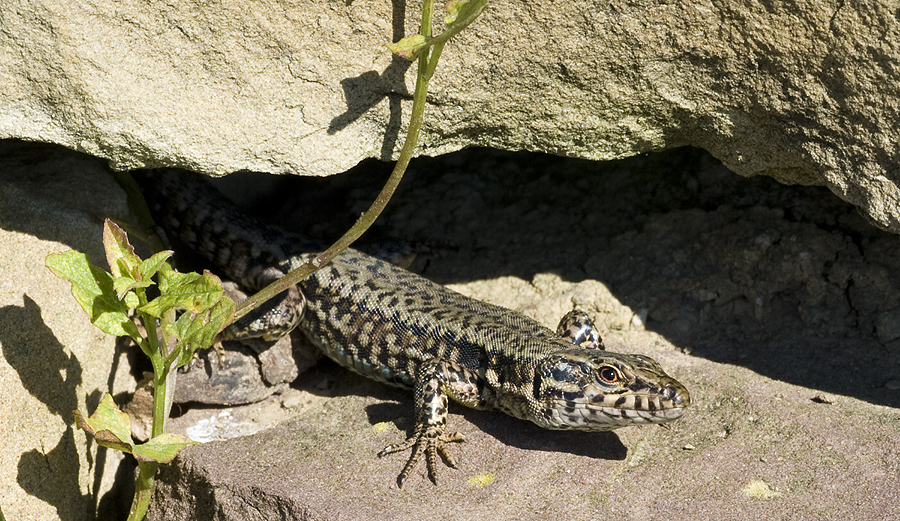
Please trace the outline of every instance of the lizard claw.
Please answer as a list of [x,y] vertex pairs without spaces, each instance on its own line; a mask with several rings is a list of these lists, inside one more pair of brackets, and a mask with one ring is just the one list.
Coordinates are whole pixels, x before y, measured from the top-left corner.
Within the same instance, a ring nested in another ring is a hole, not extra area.
[[402,488],[409,475],[415,469],[424,454],[425,457],[429,480],[437,486],[437,460],[439,455],[449,468],[458,468],[457,463],[445,444],[465,441],[464,435],[460,433],[446,434],[433,428],[425,430],[421,430],[402,443],[389,445],[377,454],[381,457],[412,448],[412,454],[397,479],[398,487]]

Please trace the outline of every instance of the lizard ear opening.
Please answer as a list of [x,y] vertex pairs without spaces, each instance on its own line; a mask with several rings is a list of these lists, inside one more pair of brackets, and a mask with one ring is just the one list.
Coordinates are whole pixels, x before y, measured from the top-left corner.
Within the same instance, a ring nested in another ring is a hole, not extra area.
[[573,380],[577,372],[580,372],[578,367],[570,362],[570,361],[563,358],[558,358],[554,361],[557,362],[551,366],[547,375],[557,382],[569,382]]

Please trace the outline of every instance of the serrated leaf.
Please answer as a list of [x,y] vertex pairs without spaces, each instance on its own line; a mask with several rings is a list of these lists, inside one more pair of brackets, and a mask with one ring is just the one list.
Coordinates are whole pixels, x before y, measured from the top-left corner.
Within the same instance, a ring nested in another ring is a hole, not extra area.
[[197,349],[205,348],[211,345],[216,335],[220,332],[224,325],[231,317],[234,311],[234,302],[224,296],[208,310],[199,314],[183,313],[173,325],[173,331],[178,340],[178,350],[179,356],[175,367],[182,366],[189,362]]
[[427,49],[428,43],[425,37],[419,33],[402,39],[392,44],[386,45],[391,52],[411,61],[416,59],[423,50]]
[[72,293],[78,303],[89,316],[92,323],[105,332],[117,336],[129,336],[139,342],[141,338],[136,326],[128,316],[128,308],[125,303],[116,298],[112,274],[90,264],[85,254],[71,250],[58,254],[52,254],[47,257],[45,263],[57,276],[69,281],[72,285]]
[[146,260],[142,261],[138,269],[142,281],[149,281],[160,269],[163,264],[170,258],[173,253],[171,250],[165,250],[155,254]]
[[80,411],[74,411],[77,425],[95,438],[100,445],[130,453],[132,452],[131,423],[129,417],[117,407],[110,393],[105,393],[94,413],[86,419]]
[[140,461],[155,461],[161,463],[169,463],[175,458],[180,451],[189,446],[200,444],[182,435],[171,433],[163,433],[149,440],[145,443],[134,446],[133,451],[134,456]]
[[107,260],[110,267],[111,272],[115,278],[128,277],[138,280],[138,267],[142,261],[134,252],[134,248],[128,241],[126,233],[117,225],[110,220],[105,219],[103,229],[103,242]]
[[161,292],[168,292],[177,286],[181,286],[193,283],[201,277],[201,275],[195,272],[187,272],[183,273],[172,270],[164,269],[166,270],[160,270],[159,277],[159,286]]
[[180,273],[169,270],[159,270],[159,286],[161,295],[141,308],[140,310],[160,319],[166,310],[174,308],[184,309],[194,313],[200,313],[216,303],[221,297],[223,293],[220,279],[206,270],[202,275],[195,273]]
[[[223,294],[222,284],[220,279],[207,270],[204,270],[203,274],[191,273],[183,274],[171,271],[166,278],[167,286],[166,291],[169,296],[178,298],[177,306],[191,312],[199,313],[204,311],[219,301]],[[160,283],[162,291],[162,277]]]
[[104,223],[103,237],[107,260],[114,278],[114,287],[118,296],[121,300],[127,292],[136,288],[146,288],[153,284],[152,277],[166,260],[171,256],[172,252],[168,251],[159,252],[146,260],[142,260],[134,253],[134,249],[128,240],[127,235],[119,226],[107,219]]
[[118,409],[111,395],[107,392],[103,397],[95,412],[87,418],[79,411],[74,411],[77,425],[93,437],[100,445],[133,454],[139,461],[154,461],[162,463],[168,463],[184,448],[198,443],[184,436],[170,433],[164,433],[155,437],[143,444],[133,444],[131,436],[131,424],[129,416]]

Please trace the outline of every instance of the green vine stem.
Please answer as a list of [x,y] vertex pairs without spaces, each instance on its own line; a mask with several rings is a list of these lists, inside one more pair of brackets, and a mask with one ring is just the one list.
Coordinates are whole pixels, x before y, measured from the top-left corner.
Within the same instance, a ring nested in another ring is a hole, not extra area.
[[306,278],[314,272],[329,262],[362,235],[374,222],[389,202],[401,180],[415,151],[423,121],[428,87],[446,41],[474,21],[486,5],[487,0],[473,0],[474,8],[469,10],[466,16],[458,21],[436,38],[432,38],[432,21],[434,9],[434,0],[425,0],[423,4],[420,34],[432,48],[418,54],[418,71],[408,132],[396,164],[387,182],[370,207],[345,234],[331,246],[310,261],[302,265],[247,299],[236,307],[232,322],[238,320],[256,307]]
[[139,474],[135,485],[136,489],[134,498],[127,521],[137,521],[143,519],[149,507],[154,488],[155,476],[158,466],[158,462],[139,462]]

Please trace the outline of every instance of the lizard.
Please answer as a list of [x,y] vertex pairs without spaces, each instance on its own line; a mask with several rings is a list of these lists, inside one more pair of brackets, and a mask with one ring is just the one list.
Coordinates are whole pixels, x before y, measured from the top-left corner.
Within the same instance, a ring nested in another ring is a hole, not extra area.
[[[520,313],[459,294],[421,276],[350,247],[245,324],[231,327],[221,334],[227,338],[263,336],[271,340],[297,326],[313,344],[341,366],[372,379],[413,391],[416,424],[406,441],[386,446],[377,456],[412,450],[396,481],[400,488],[424,457],[429,479],[437,485],[438,455],[451,469],[459,467],[448,446],[465,438],[446,429],[449,400],[474,409],[493,409],[552,430],[606,431],[633,425],[665,424],[681,417],[692,401],[688,390],[648,356],[606,351],[594,325],[584,311],[569,311],[555,331]],[[255,291],[316,255],[321,249],[315,241],[243,213],[198,174],[172,169],[133,171],[157,223],[168,235],[177,237],[247,289]]]

